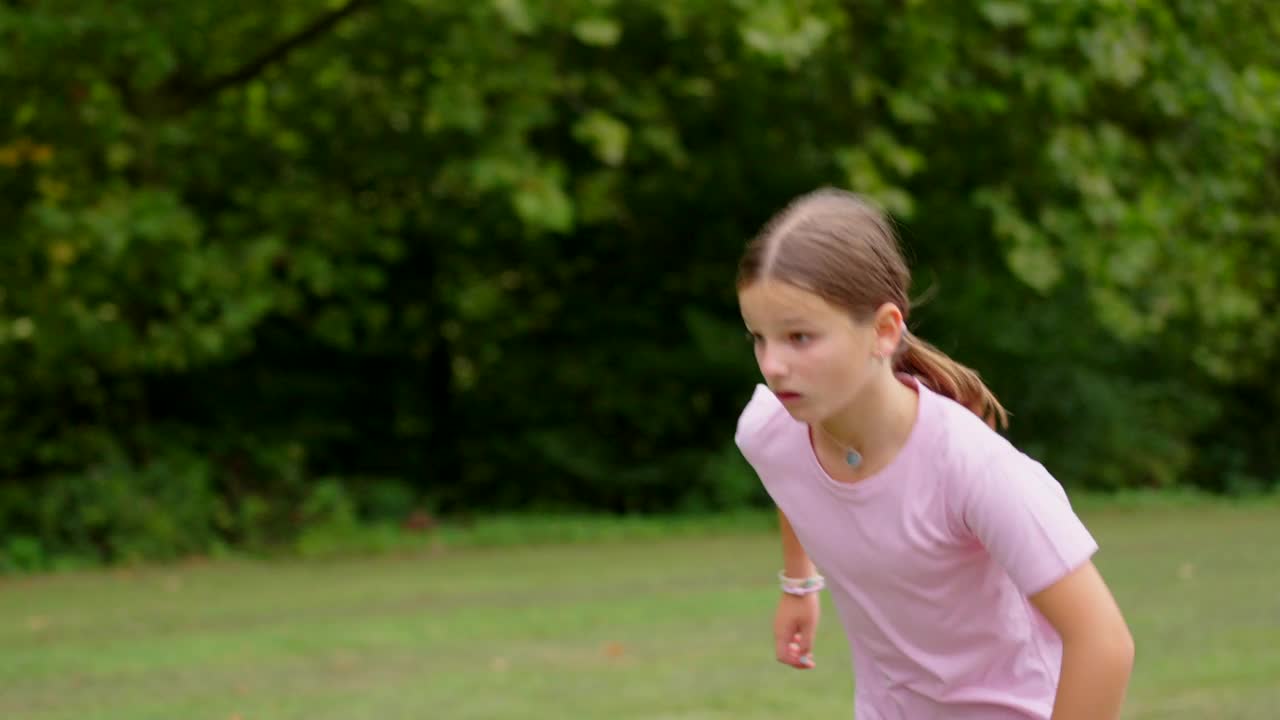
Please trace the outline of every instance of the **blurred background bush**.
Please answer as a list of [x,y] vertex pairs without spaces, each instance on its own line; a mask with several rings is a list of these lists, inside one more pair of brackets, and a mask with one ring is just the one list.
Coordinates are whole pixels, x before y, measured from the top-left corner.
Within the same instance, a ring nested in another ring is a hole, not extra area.
[[436,519],[494,512],[692,513],[765,505],[768,500],[732,444],[733,425],[758,376],[737,313],[732,281],[740,247],[790,197],[827,183],[868,194],[894,213],[916,273],[913,330],[979,371],[1013,412],[1010,436],[1072,489],[1191,488],[1242,495],[1277,487],[1280,462],[1280,312],[1280,4],[1266,2],[1042,0],[961,3],[815,0],[494,1],[50,2],[16,0],[0,7],[0,565],[38,569],[68,558],[115,561],[339,539],[349,527],[426,527]]

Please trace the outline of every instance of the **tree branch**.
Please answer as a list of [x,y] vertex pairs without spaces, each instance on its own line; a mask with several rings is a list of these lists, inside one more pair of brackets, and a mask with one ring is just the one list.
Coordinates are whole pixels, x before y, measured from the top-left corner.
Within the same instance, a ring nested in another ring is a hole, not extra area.
[[176,74],[162,85],[162,106],[169,114],[179,114],[208,101],[223,91],[249,82],[273,65],[284,61],[292,52],[324,35],[345,19],[378,0],[350,0],[345,5],[320,17],[237,69],[194,86],[188,84],[186,78]]

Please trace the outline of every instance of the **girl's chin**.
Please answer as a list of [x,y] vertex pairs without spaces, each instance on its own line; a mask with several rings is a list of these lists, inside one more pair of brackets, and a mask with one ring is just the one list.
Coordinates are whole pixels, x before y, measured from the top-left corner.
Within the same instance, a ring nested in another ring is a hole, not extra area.
[[815,414],[812,409],[801,405],[792,404],[783,406],[792,418],[800,422],[812,424],[818,421],[821,418]]

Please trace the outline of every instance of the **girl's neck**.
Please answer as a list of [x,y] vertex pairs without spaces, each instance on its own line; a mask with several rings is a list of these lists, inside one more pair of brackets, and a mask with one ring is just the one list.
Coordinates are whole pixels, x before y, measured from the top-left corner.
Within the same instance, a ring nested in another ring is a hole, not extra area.
[[854,449],[871,465],[885,465],[905,443],[915,423],[919,398],[918,393],[890,371],[883,376],[877,377],[850,405],[821,423],[821,429],[829,441],[841,444],[840,450]]

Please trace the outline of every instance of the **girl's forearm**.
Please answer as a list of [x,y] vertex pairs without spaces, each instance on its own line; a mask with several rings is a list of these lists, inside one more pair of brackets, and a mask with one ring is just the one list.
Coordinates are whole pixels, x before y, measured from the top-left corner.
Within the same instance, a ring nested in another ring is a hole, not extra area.
[[1051,720],[1115,720],[1119,718],[1132,667],[1134,654],[1132,640],[1126,637],[1112,639],[1100,638],[1089,641],[1064,641],[1061,674]]
[[785,515],[779,509],[780,526],[784,565],[784,572],[788,577],[797,578],[807,578],[816,574],[816,568],[801,545]]

